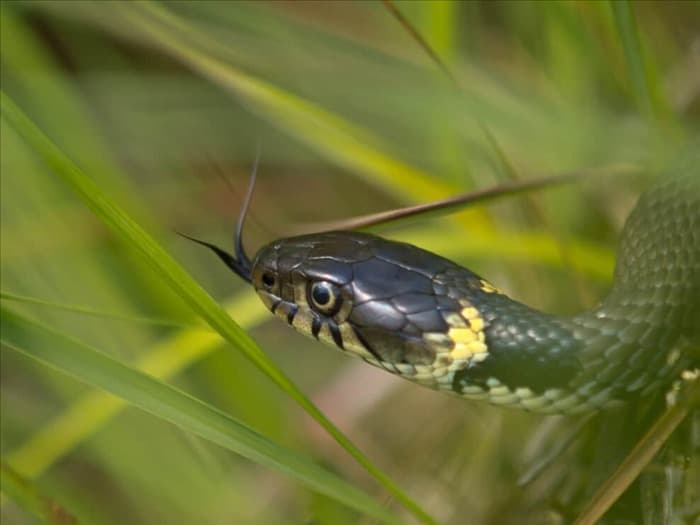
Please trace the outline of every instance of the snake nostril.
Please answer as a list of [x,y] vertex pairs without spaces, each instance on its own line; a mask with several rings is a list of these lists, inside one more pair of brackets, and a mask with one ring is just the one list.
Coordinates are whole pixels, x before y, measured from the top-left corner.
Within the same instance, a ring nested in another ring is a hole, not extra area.
[[265,272],[262,276],[262,282],[265,287],[269,289],[273,287],[275,283],[275,276],[269,272]]

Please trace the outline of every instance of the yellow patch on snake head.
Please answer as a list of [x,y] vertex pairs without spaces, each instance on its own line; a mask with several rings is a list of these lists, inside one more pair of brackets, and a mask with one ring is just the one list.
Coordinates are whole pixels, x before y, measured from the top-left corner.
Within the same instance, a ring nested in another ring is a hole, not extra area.
[[452,328],[448,331],[448,335],[456,345],[467,344],[476,341],[477,335],[471,328],[465,327],[463,328]]
[[462,309],[461,314],[463,318],[468,320],[470,321],[474,319],[480,318],[480,316],[479,312],[475,307],[471,306],[466,306],[466,307]]
[[468,325],[473,332],[477,334],[477,338],[482,341],[484,340],[483,331],[485,326],[485,322],[478,309],[472,306],[467,306],[461,310],[461,316],[466,320]]
[[456,345],[454,350],[450,354],[453,359],[470,359],[477,355],[484,355],[478,360],[483,360],[487,353],[487,347],[485,343],[476,340],[469,343],[461,343]]
[[445,317],[450,327],[447,332],[447,337],[452,341],[453,346],[449,352],[449,356],[454,362],[453,367],[457,369],[461,368],[467,363],[474,361],[480,361],[486,358],[489,349],[485,343],[485,333],[484,335],[485,322],[478,309],[470,304],[463,303],[464,306],[459,314],[451,314]]
[[473,331],[479,333],[479,332],[483,332],[484,324],[483,318],[479,317],[475,318],[470,320],[470,326]]

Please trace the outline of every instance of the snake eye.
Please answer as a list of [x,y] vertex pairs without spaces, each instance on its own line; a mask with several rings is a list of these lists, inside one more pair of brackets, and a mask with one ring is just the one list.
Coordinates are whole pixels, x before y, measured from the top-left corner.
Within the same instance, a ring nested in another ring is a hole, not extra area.
[[339,289],[334,285],[325,281],[319,281],[312,284],[309,292],[311,305],[318,311],[323,314],[330,316],[336,313],[340,307],[341,303],[341,297]]
[[265,287],[265,288],[270,289],[275,285],[275,281],[276,281],[275,277],[272,273],[268,272],[264,272],[262,276],[262,282]]

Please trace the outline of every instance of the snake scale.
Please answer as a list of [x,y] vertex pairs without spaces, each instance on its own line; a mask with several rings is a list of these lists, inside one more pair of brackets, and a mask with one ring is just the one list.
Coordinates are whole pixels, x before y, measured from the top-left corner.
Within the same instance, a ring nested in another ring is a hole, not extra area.
[[327,232],[279,239],[262,247],[251,261],[243,250],[241,234],[248,198],[237,228],[234,256],[211,244],[194,240],[212,249],[237,274],[252,284],[268,309],[298,331],[361,358],[366,362],[421,385],[471,399],[484,400],[494,404],[548,413],[577,413],[606,407],[654,392],[698,366],[700,338],[700,155],[694,152],[681,157],[639,200],[623,228],[611,292],[595,309],[566,317],[547,314],[511,299],[479,275],[440,256],[414,246],[365,233],[346,231]]

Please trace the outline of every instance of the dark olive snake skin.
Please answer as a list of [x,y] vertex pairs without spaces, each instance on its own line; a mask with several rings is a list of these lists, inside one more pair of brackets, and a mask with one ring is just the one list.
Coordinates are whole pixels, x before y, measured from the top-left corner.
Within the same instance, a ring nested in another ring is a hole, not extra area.
[[314,234],[277,240],[262,248],[249,266],[247,276],[268,308],[296,330],[356,355],[367,362],[422,385],[468,398],[485,400],[494,404],[550,413],[574,413],[605,407],[659,390],[700,364],[700,161],[694,153],[678,163],[639,199],[623,230],[611,293],[595,309],[568,318],[546,314],[510,299],[483,278],[442,257],[413,246],[362,233],[338,232]]

